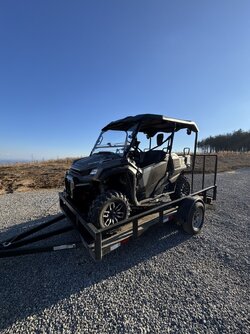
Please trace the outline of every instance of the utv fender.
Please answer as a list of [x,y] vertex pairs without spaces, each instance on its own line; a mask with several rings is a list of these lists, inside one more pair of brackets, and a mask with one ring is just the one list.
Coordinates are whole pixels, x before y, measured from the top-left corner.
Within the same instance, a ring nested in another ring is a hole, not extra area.
[[99,177],[99,181],[103,182],[111,176],[121,174],[125,175],[127,174],[136,175],[136,169],[132,168],[131,168],[128,166],[125,166],[121,167],[117,167],[111,168],[102,172]]
[[121,175],[125,176],[126,180],[126,187],[128,196],[132,204],[139,205],[139,202],[137,201],[136,192],[136,175],[137,171],[135,168],[128,166],[118,168],[116,167],[105,171],[100,175],[99,180],[100,183],[104,183],[109,177]]

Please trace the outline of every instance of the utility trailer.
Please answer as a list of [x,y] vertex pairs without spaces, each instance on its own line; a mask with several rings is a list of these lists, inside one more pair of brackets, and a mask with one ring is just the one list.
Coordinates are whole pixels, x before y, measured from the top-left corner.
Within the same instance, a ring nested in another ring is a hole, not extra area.
[[[60,250],[85,246],[95,260],[101,260],[103,256],[114,250],[131,238],[136,238],[153,225],[163,223],[169,220],[174,220],[181,225],[186,232],[192,235],[199,233],[203,225],[205,213],[205,204],[211,204],[216,199],[217,155],[208,155],[215,160],[210,170],[213,174],[213,180],[209,185],[205,185],[206,168],[208,160],[207,155],[196,155],[197,148],[198,128],[194,122],[167,117],[162,115],[148,114],[127,117],[110,123],[103,128],[89,156],[74,161],[70,169],[65,174],[65,191],[59,194],[60,207],[63,213],[52,219],[19,234],[0,243],[0,257],[4,257],[53,250]],[[24,248],[28,245],[67,232],[75,228],[79,233],[81,242],[53,246]],[[177,154],[172,152],[175,135],[181,130],[185,130],[187,135],[195,134],[193,155],[190,154],[190,148],[184,147],[183,153]],[[61,225],[58,229],[41,233],[39,232],[51,226],[55,226],[67,216],[70,226]],[[201,185],[195,189],[194,183],[197,172],[201,177]],[[200,163],[196,163],[199,156]]]
[[[86,222],[79,211],[77,209],[65,195],[65,193],[59,193],[60,202],[60,206],[62,210],[67,217],[73,224],[78,231],[79,231],[82,243],[88,250],[93,259],[97,260],[101,260],[103,256],[111,252],[127,242],[131,239],[136,239],[153,225],[166,223],[170,221],[174,221],[178,224],[183,215],[188,216],[193,205],[198,202],[203,204],[211,205],[212,201],[216,200],[217,187],[216,184],[216,177],[213,185],[195,192],[188,196],[155,207],[131,217],[114,225],[109,226],[105,228],[98,229],[91,223]],[[186,201],[190,202],[188,212],[183,212]],[[207,194],[212,190],[212,196]]]
[[[201,182],[201,189],[194,191],[189,195],[179,199],[161,204],[121,221],[117,224],[102,228],[98,228],[87,220],[70,199],[65,192],[59,193],[60,206],[63,213],[49,220],[19,234],[0,243],[0,258],[24,255],[51,251],[55,251],[85,247],[88,251],[93,259],[97,261],[102,259],[103,256],[113,251],[131,239],[135,240],[142,234],[154,225],[167,223],[171,220],[181,224],[181,220],[189,219],[194,220],[190,215],[194,203],[201,203],[205,209],[205,205],[210,205],[216,200],[217,190],[217,155],[207,155],[203,154],[198,156],[201,162],[198,173],[194,173],[194,167],[186,173],[191,176],[192,191],[195,175],[199,175]],[[57,245],[42,247],[26,247],[29,245],[70,231],[75,229],[79,234],[81,240],[69,244]],[[214,161],[213,168],[213,172],[209,174],[212,179],[212,184],[205,188],[206,170],[206,161],[212,158]],[[68,219],[69,225],[41,234],[40,231],[56,225],[66,218]],[[204,220],[204,214],[202,220],[202,225]]]

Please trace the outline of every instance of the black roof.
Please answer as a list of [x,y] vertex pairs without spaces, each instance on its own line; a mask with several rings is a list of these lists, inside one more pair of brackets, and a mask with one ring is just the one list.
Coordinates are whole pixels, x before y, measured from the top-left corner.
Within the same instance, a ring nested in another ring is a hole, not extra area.
[[181,129],[188,129],[194,132],[198,132],[198,128],[195,122],[167,117],[163,115],[149,114],[142,114],[134,116],[130,116],[110,123],[102,129],[103,131],[110,130],[122,130],[126,131],[135,125],[141,123],[139,131],[152,136],[158,132],[170,132],[177,131]]

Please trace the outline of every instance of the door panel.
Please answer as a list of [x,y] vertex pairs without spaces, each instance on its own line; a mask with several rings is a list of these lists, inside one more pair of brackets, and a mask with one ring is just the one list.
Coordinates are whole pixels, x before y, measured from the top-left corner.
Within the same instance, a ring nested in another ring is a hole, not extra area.
[[142,169],[142,174],[141,185],[144,191],[144,197],[147,198],[153,196],[153,193],[158,183],[160,187],[161,182],[159,183],[160,180],[165,177],[167,167],[167,163],[168,162],[164,161],[163,162],[155,164],[153,164]]

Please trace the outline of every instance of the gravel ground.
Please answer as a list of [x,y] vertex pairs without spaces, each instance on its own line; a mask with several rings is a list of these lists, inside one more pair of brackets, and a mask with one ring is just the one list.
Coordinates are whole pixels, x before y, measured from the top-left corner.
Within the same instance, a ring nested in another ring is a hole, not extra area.
[[[247,333],[249,329],[248,255],[247,242],[250,195],[250,169],[242,169],[232,173],[223,173],[218,175],[218,200],[215,206],[206,212],[206,223],[201,234],[195,237],[190,237],[172,224],[154,227],[136,241],[132,241],[103,258],[102,262],[96,264],[84,249],[38,254],[0,260],[0,333],[230,333]],[[56,191],[45,190],[26,193],[17,193],[0,196],[0,226],[2,238],[44,220],[46,214],[55,215],[58,211]],[[72,232],[64,237],[68,240],[76,236]]]

